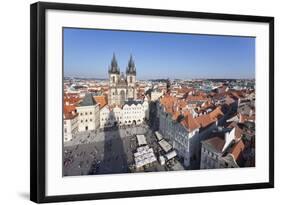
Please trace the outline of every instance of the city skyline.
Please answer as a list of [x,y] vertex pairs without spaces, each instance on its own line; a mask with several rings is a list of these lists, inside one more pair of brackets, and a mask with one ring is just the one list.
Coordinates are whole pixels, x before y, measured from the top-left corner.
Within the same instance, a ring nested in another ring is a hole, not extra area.
[[106,79],[108,75],[108,67],[110,64],[113,53],[115,53],[118,63],[121,72],[125,72],[130,55],[132,55],[135,61],[139,80],[158,79],[162,78],[179,79],[255,79],[255,38],[249,37],[224,36],[191,34],[183,34],[146,32],[118,31],[90,29],[64,28],[64,77],[94,78]]

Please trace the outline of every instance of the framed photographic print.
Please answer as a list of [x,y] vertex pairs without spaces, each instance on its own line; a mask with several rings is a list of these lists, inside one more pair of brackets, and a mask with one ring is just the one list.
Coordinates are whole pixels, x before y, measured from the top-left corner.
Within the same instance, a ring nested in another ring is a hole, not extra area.
[[175,194],[266,188],[274,188],[274,17],[222,14],[88,5],[39,2],[31,5],[31,142],[31,176],[30,199],[36,203],[51,202]]

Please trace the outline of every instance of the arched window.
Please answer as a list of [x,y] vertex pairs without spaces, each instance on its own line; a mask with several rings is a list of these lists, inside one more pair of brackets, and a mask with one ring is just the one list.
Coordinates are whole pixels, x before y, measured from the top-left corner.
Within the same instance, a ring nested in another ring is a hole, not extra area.
[[130,76],[130,83],[132,83],[132,76]]
[[113,83],[115,83],[115,76],[113,76],[112,79]]

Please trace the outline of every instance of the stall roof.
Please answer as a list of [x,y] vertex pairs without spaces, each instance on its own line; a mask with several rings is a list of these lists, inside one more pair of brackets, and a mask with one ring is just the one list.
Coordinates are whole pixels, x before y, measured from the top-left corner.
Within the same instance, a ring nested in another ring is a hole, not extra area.
[[161,147],[166,153],[173,148],[172,147],[165,139],[162,139],[162,140],[158,142]]
[[177,154],[175,150],[174,150],[170,152],[165,155],[166,159],[169,160],[177,156]]
[[145,147],[140,147],[138,148],[136,153],[134,153],[134,157],[137,169],[138,168],[139,168],[145,165],[153,162],[156,161],[156,158],[154,154],[153,149],[148,147],[149,146],[143,146]]
[[163,139],[163,136],[157,131],[156,130],[155,134],[158,141],[159,141]]
[[161,165],[164,165],[165,163],[165,158],[161,155],[160,157],[159,155],[159,160]]
[[146,139],[144,135],[136,135],[138,143],[139,146],[146,145],[147,145]]

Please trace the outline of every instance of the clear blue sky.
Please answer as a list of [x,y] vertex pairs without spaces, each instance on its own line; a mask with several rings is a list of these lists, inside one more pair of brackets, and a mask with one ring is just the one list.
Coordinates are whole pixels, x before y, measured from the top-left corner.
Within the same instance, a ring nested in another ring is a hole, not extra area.
[[167,33],[143,32],[117,31],[89,29],[78,29],[64,28],[64,76],[73,77],[85,77],[108,78],[108,68],[114,51],[121,71],[125,72],[126,67],[131,53],[132,54],[137,68],[137,79],[169,78],[171,79],[178,78],[182,79],[201,78],[255,78],[255,38],[247,37],[218,36],[214,35],[171,34]]

